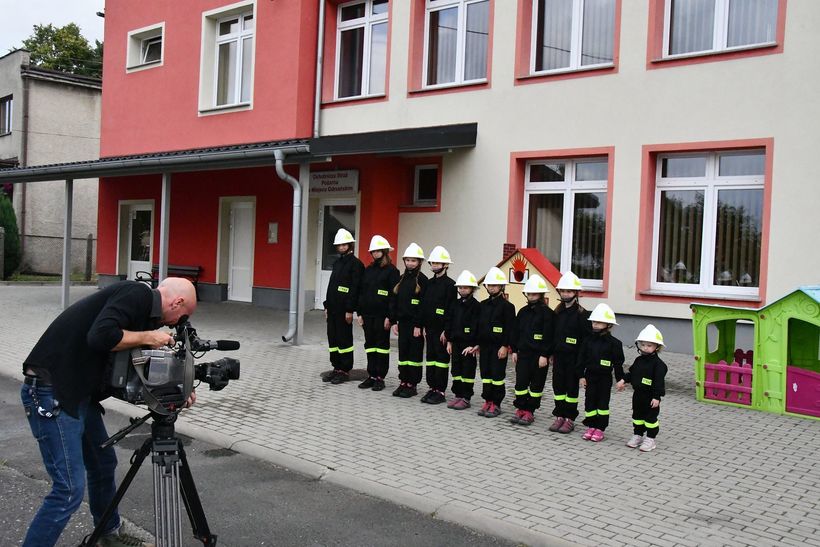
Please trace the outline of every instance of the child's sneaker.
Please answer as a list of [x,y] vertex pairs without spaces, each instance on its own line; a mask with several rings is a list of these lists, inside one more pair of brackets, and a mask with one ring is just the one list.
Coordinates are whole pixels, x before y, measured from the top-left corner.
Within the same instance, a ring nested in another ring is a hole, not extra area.
[[590,440],[594,442],[599,442],[603,441],[605,437],[604,432],[603,430],[598,429],[594,429],[592,434]]
[[447,402],[447,408],[454,408],[454,407],[460,399],[460,397],[456,397]]
[[627,441],[626,446],[630,448],[636,448],[640,446],[644,439],[644,436],[635,434]]
[[565,420],[565,418],[561,417],[556,417],[556,418],[553,423],[549,428],[549,431],[554,432],[558,432],[563,424]]
[[452,408],[456,410],[463,410],[471,407],[471,405],[470,401],[464,398],[459,398],[456,403]]
[[392,396],[396,397],[400,397],[406,386],[405,382],[401,382],[397,388],[392,392]]
[[381,378],[376,378],[372,387],[371,388],[372,391],[381,391],[385,389],[385,383],[383,379]]
[[435,405],[440,404],[446,402],[446,398],[443,392],[437,390],[433,390],[431,394],[428,396],[427,401],[428,404]]
[[417,389],[415,384],[406,383],[403,390],[399,395],[399,397],[404,398],[409,398],[417,395]]
[[575,428],[573,420],[565,418],[563,423],[559,428],[558,432],[564,434],[568,434],[572,432]]
[[524,411],[519,421],[519,425],[527,426],[531,425],[534,421],[534,416],[533,412],[529,411]]
[[481,416],[485,416],[487,411],[491,408],[490,407],[491,403],[489,401],[485,401],[485,402],[482,407],[477,413],[477,414]]
[[520,423],[520,419],[521,419],[523,415],[524,410],[523,412],[521,409],[516,409],[516,410],[513,416],[509,419],[510,423],[516,424]]
[[656,441],[652,438],[646,437],[640,446],[640,451],[645,452],[653,451],[656,447]]
[[585,432],[582,437],[585,440],[591,440],[591,439],[593,435],[596,430],[595,428],[589,427]]
[[501,413],[500,409],[495,403],[491,402],[490,405],[489,409],[485,412],[485,417],[492,418],[497,417]]

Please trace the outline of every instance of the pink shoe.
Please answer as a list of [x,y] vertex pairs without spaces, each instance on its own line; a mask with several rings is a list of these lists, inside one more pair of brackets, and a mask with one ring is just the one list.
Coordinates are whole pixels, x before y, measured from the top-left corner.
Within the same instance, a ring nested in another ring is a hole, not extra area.
[[454,408],[460,399],[459,397],[456,397],[451,400],[447,402],[447,408]]
[[565,418],[561,417],[557,417],[553,423],[549,428],[549,431],[555,432],[559,431],[565,420]]
[[591,440],[596,429],[591,427],[590,426],[585,432],[582,437],[585,440]]
[[529,411],[523,411],[523,415],[520,418],[518,423],[523,426],[527,426],[531,425],[534,421],[534,416],[533,412]]
[[516,409],[514,415],[514,416],[509,419],[510,423],[516,424],[520,423],[520,421],[524,414],[524,411],[520,410],[521,409]]
[[574,421],[565,417],[564,421],[558,430],[558,432],[564,434],[568,434],[572,432],[575,428]]
[[452,408],[456,410],[463,410],[469,408],[470,408],[471,404],[468,400],[463,398],[459,398],[455,405]]
[[492,418],[499,416],[501,412],[500,408],[494,403],[492,402],[491,401],[489,409],[485,412],[485,417]]
[[486,400],[482,407],[477,413],[477,414],[481,416],[485,416],[488,410],[489,410],[492,403]]
[[604,440],[605,436],[603,431],[599,429],[595,429],[593,432],[590,440],[594,442],[600,442]]

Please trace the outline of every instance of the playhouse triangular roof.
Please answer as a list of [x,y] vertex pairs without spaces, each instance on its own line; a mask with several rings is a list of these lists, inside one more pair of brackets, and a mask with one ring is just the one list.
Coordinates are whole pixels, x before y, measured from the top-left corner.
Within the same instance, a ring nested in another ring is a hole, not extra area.
[[[548,282],[554,287],[559,282],[561,275],[560,271],[536,248],[522,248],[516,250],[495,264],[496,267],[500,267],[512,258],[517,254],[521,254],[526,260],[542,273]],[[479,284],[483,284],[484,275],[479,280]]]
[[[776,300],[758,308],[747,308],[751,311],[762,311],[795,294],[801,292],[819,304],[820,304],[820,285],[809,285],[807,286],[803,286],[782,296]],[[736,306],[730,306],[719,304],[704,303],[698,302],[692,302],[689,307],[698,306],[720,308],[736,309]]]

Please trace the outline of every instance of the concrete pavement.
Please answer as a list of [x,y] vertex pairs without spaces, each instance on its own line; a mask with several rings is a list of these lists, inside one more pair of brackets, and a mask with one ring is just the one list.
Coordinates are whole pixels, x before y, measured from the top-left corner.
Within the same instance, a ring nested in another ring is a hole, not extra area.
[[[320,383],[319,373],[328,368],[321,312],[311,312],[306,321],[307,344],[296,348],[282,343],[287,314],[240,304],[202,304],[192,320],[202,338],[241,340],[242,348],[233,355],[242,361],[242,377],[220,392],[198,391],[198,404],[180,418],[179,431],[259,457],[332,483],[344,485],[480,530],[528,544],[647,545],[820,545],[820,472],[815,455],[820,452],[819,422],[695,402],[691,356],[664,354],[670,369],[660,420],[659,449],[644,455],[623,446],[631,431],[629,392],[613,395],[611,426],[603,443],[585,443],[578,432],[567,436],[547,432],[549,408],[540,412],[534,425],[526,430],[505,421],[512,414],[511,398],[504,400],[502,417],[493,419],[418,403],[418,398],[399,400],[389,395],[397,383],[393,353],[387,391],[358,390],[353,382],[337,386]],[[59,289],[47,287],[0,287],[0,340],[0,372],[18,376],[22,359],[58,310]],[[364,365],[364,355],[357,331],[356,367]],[[133,411],[133,407],[113,400],[110,405]],[[74,297],[89,293],[89,288],[74,288]],[[625,342],[637,333],[615,332]],[[220,357],[212,351],[205,360]],[[550,400],[549,386],[543,399]]]

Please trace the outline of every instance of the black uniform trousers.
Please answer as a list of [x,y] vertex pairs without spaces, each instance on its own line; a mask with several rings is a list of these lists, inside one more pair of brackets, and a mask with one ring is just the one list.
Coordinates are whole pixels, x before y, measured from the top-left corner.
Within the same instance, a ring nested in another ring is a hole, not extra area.
[[505,394],[505,380],[506,374],[507,358],[501,359],[498,358],[498,352],[501,346],[496,344],[485,344],[480,346],[480,356],[479,361],[483,387],[482,392],[482,398],[486,401],[500,404],[504,398]]
[[651,408],[651,403],[652,397],[651,393],[646,393],[635,391],[632,398],[633,420],[633,427],[635,435],[643,435],[645,432],[648,438],[656,438],[659,432],[659,419],[660,405],[656,408]]
[[352,321],[349,325],[346,320],[344,311],[327,311],[327,333],[329,354],[331,363],[335,369],[349,372],[353,367],[353,344]]
[[469,346],[456,342],[452,342],[452,391],[454,396],[470,400],[474,393],[475,376],[477,365],[477,361],[475,355],[463,355],[462,352]]
[[541,368],[538,367],[539,356],[525,353],[519,351],[516,367],[515,398],[513,402],[514,406],[521,410],[534,411],[540,408],[543,392],[548,372],[548,366]]
[[411,384],[415,386],[421,381],[422,375],[424,340],[423,336],[414,337],[413,334],[414,327],[412,321],[402,321],[400,320],[398,324],[399,335],[398,336],[398,358],[399,380],[402,382]]
[[579,383],[580,378],[576,366],[576,355],[557,353],[554,357],[552,382],[554,403],[553,416],[574,420],[578,417]]
[[426,337],[426,377],[427,383],[431,390],[436,390],[442,392],[446,390],[449,377],[449,367],[450,357],[446,349],[446,345],[442,344],[440,339],[441,331],[437,332],[430,332],[428,329]]
[[582,423],[589,427],[599,429],[603,431],[608,427],[610,412],[609,408],[612,385],[612,377],[595,377],[587,378],[587,383],[585,399],[585,417]]
[[385,317],[364,316],[363,320],[364,322],[363,327],[365,340],[364,344],[367,361],[367,372],[371,378],[379,378],[384,379],[388,372],[389,366],[390,340],[390,329],[384,329]]

